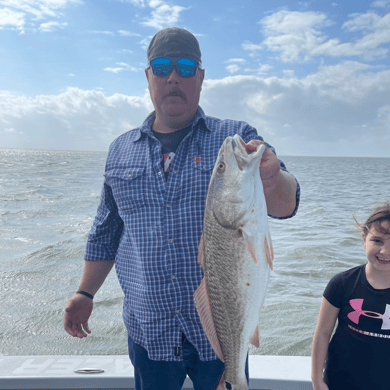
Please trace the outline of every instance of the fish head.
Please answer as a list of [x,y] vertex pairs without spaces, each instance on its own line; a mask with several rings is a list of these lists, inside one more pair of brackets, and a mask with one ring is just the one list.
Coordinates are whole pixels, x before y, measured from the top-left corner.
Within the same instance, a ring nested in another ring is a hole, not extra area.
[[210,181],[207,198],[206,211],[212,211],[221,226],[234,229],[238,229],[242,220],[247,213],[252,204],[256,201],[256,192],[263,191],[259,170],[261,158],[265,149],[265,145],[260,145],[254,153],[248,153],[245,147],[245,143],[237,133],[234,137],[227,137],[220,148]]

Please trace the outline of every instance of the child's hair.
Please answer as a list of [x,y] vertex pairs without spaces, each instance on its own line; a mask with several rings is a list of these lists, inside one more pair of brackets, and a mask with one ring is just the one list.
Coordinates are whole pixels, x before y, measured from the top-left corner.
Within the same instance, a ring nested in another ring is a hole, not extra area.
[[362,231],[365,237],[366,236],[371,227],[374,226],[376,230],[377,230],[383,234],[390,234],[390,230],[385,228],[382,224],[383,221],[390,221],[390,201],[388,201],[375,208],[366,221],[363,225],[360,225],[354,215],[354,219],[358,226]]

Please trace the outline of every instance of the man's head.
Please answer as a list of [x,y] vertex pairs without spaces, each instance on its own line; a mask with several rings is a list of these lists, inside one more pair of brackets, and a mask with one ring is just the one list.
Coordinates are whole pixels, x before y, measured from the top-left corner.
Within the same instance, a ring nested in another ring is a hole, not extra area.
[[151,98],[156,111],[156,119],[153,128],[158,131],[162,129],[161,124],[173,130],[181,128],[191,123],[198,106],[201,88],[204,77],[204,72],[201,68],[201,54],[198,41],[192,33],[180,28],[168,28],[158,32],[152,39],[147,50],[148,66],[145,71],[148,81]]

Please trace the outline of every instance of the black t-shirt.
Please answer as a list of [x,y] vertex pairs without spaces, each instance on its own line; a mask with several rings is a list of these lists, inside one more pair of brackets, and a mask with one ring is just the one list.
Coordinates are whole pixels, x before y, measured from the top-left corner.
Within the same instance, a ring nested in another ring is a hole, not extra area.
[[332,305],[340,309],[337,329],[329,345],[325,374],[330,390],[342,389],[347,390],[390,390],[390,289],[374,289],[367,280],[365,272],[365,264],[336,275],[331,280],[325,290],[323,295]]
[[162,164],[164,169],[165,177],[167,179],[171,167],[177,150],[181,142],[191,130],[191,126],[169,133],[163,133],[157,132],[153,130],[152,131],[155,137],[159,140],[162,145],[162,153],[164,157]]

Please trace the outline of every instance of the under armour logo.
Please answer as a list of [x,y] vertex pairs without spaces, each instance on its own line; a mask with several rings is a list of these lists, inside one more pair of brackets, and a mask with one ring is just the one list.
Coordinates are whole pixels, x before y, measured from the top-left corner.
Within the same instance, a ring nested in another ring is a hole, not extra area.
[[390,329],[390,305],[386,303],[386,308],[384,313],[382,314],[371,311],[362,310],[362,306],[365,299],[353,299],[349,301],[351,306],[355,311],[348,314],[348,318],[357,325],[359,323],[359,319],[361,315],[371,318],[378,319],[382,319],[383,323],[381,329],[386,330]]

